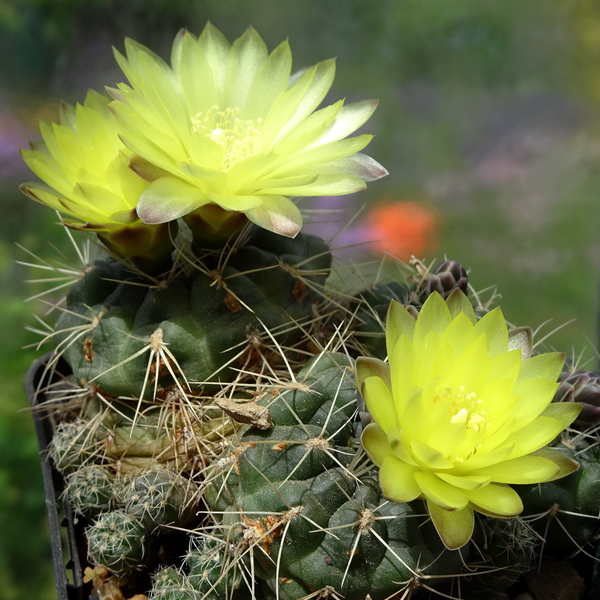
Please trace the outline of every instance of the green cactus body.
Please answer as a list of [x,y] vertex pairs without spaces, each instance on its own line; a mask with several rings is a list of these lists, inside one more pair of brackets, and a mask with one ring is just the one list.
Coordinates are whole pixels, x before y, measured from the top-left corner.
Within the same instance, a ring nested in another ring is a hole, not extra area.
[[111,509],[114,498],[114,478],[105,467],[91,464],[80,468],[66,477],[66,493],[75,510],[87,517],[94,517],[103,512],[107,512]]
[[227,365],[237,357],[243,365],[243,347],[252,332],[268,330],[284,345],[297,341],[301,331],[295,324],[305,321],[319,296],[312,288],[322,286],[328,273],[331,259],[327,246],[318,237],[299,235],[292,241],[257,229],[246,244],[229,253],[210,253],[187,275],[157,285],[129,271],[119,263],[98,262],[80,281],[73,285],[67,297],[67,309],[57,322],[55,337],[78,381],[92,382],[105,393],[115,396],[150,397],[154,388],[172,384],[174,379],[196,382],[195,389],[209,381],[228,379]]
[[126,512],[134,517],[149,530],[168,525],[180,527],[186,526],[194,516],[199,499],[198,489],[195,483],[191,480],[170,469],[161,468],[136,474],[133,478],[120,487],[117,496],[120,503]]
[[86,531],[90,559],[93,564],[104,566],[115,574],[123,574],[143,567],[152,559],[148,547],[145,528],[137,519],[120,510],[111,512],[102,514]]
[[190,583],[200,596],[206,600],[220,600],[224,598],[230,598],[236,600],[250,600],[252,595],[246,584],[249,577],[244,571],[244,565],[242,561],[236,561],[235,557],[230,554],[228,541],[207,535],[198,535],[191,538],[190,549],[185,558],[185,564],[189,571],[188,579]]
[[192,586],[187,576],[177,569],[173,567],[166,567],[154,574],[152,590],[149,596],[149,600],[201,600],[201,595]]
[[368,593],[373,600],[383,599],[424,576],[438,576],[459,571],[464,554],[444,550],[438,535],[422,516],[424,509],[421,504],[396,504],[385,501],[374,478],[360,474],[365,471],[358,454],[357,426],[354,421],[357,408],[352,362],[342,355],[321,355],[306,365],[291,388],[263,398],[261,402],[269,407],[274,427],[267,431],[247,430],[228,460],[221,459],[207,477],[213,482],[204,496],[215,511],[223,511],[222,528],[230,539],[234,538],[241,553],[270,588],[272,593],[285,600],[295,600],[319,589],[338,594],[349,600],[364,600]]
[[354,334],[355,341],[360,344],[361,353],[373,356],[382,360],[386,357],[385,336],[385,329],[384,325],[388,308],[391,301],[396,300],[404,303],[408,301],[413,290],[403,283],[397,282],[379,284],[368,290],[361,292],[356,307]]
[[465,578],[461,583],[461,590],[463,597],[469,600],[489,600],[504,591],[517,581],[520,576],[532,569],[535,565],[542,539],[525,519],[517,518],[508,519],[481,518],[475,531],[474,549],[471,553],[471,570],[478,573],[476,577]]
[[55,431],[49,448],[49,452],[57,469],[65,473],[73,472],[93,459],[94,456],[97,451],[98,442],[96,437],[94,431],[90,429],[88,422],[82,419],[72,422],[60,423]]
[[580,466],[579,470],[560,480],[529,486],[515,486],[525,504],[523,515],[544,540],[543,549],[546,554],[564,557],[583,547],[597,536],[600,530],[600,452],[594,444],[588,445],[585,436],[580,436],[578,441],[565,444],[560,443],[556,447],[579,462]]

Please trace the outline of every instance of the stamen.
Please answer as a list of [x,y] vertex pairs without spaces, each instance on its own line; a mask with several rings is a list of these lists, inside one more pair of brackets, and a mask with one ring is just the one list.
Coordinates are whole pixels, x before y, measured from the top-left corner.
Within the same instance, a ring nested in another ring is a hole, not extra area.
[[262,119],[252,120],[239,120],[240,108],[228,108],[223,111],[219,110],[219,106],[214,105],[205,113],[200,112],[191,118],[192,132],[197,133],[209,138],[223,149],[220,167],[222,171],[226,172],[243,160],[259,152],[260,148]]

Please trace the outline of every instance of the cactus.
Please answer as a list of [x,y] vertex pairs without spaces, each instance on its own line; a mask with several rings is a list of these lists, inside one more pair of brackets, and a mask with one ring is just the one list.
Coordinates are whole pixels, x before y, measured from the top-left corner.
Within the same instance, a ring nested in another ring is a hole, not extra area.
[[149,596],[149,600],[200,600],[200,594],[191,585],[186,575],[179,570],[173,567],[167,567],[162,569],[153,575],[153,583],[151,592]]
[[147,529],[151,530],[160,526],[176,525],[180,527],[187,525],[195,515],[195,510],[199,500],[197,486],[193,481],[169,469],[162,468],[139,473],[126,483],[122,485],[117,494],[118,500],[126,513],[134,517]]
[[224,465],[218,462],[208,475],[211,485],[204,493],[213,510],[223,514],[222,525],[248,563],[246,572],[256,572],[279,598],[290,600],[308,595],[311,590],[330,589],[331,593],[358,600],[370,595],[373,600],[383,599],[399,589],[399,582],[407,583],[417,576],[437,576],[459,571],[464,554],[445,551],[434,529],[421,518],[423,508],[385,502],[377,483],[366,474],[358,442],[359,426],[353,421],[357,411],[356,390],[353,380],[353,364],[343,354],[319,355],[307,364],[297,376],[297,384],[264,396],[260,402],[269,408],[274,427],[264,433],[252,428],[242,435],[238,445],[232,447]]
[[231,545],[230,540],[207,534],[201,534],[190,538],[190,547],[184,561],[189,573],[188,581],[201,598],[217,600],[221,598],[231,598],[237,600],[250,599],[252,595],[247,585],[249,578],[244,571],[243,561],[237,561],[235,555],[230,551]]
[[70,473],[66,478],[66,493],[75,510],[86,517],[94,517],[103,512],[109,512],[113,504],[114,496],[114,478],[106,468],[100,465],[90,464]]
[[[337,104],[313,113],[333,73],[330,61],[288,79],[289,49],[285,43],[268,58],[255,31],[250,30],[235,43],[226,69],[213,72],[215,58],[231,52],[222,35],[209,25],[199,41],[185,31],[175,39],[172,69],[140,45],[127,41],[127,57],[116,55],[131,84],[111,91],[115,102],[91,92],[82,107],[62,106],[60,125],[43,128],[45,142],[23,156],[46,183],[23,185],[28,197],[66,212],[66,226],[97,233],[106,250],[90,261],[86,253],[50,333],[55,349],[49,371],[63,358],[72,372],[62,374],[49,410],[55,428],[49,454],[66,482],[66,494],[85,523],[89,560],[114,589],[121,582],[152,600],[290,600],[332,598],[383,600],[439,591],[443,597],[481,598],[505,590],[548,551],[559,557],[587,544],[597,533],[599,462],[592,431],[568,440],[559,450],[581,461],[581,471],[553,482],[574,469],[574,461],[542,446],[575,418],[574,404],[541,406],[552,394],[559,356],[531,357],[532,341],[528,327],[509,334],[498,311],[476,322],[490,307],[476,295],[471,307],[466,269],[451,260],[430,268],[416,260],[400,266],[401,277],[371,282],[359,271],[360,286],[333,287],[328,278],[333,260],[324,240],[300,232],[303,217],[286,195],[349,194],[386,171],[361,151],[369,136],[341,139],[371,116],[375,103]],[[584,399],[590,406],[579,426],[595,411],[596,374],[567,377],[556,401]],[[519,513],[521,498],[505,488],[518,470],[501,435],[506,429],[525,450],[513,459],[528,470],[526,480],[546,483],[517,487],[526,507],[522,517],[505,520]],[[445,436],[445,426],[460,442],[461,453],[443,456],[426,434],[433,429]],[[403,410],[416,430],[423,424],[405,409],[405,401],[420,410],[426,426],[434,413],[437,422],[411,441],[398,416]],[[538,424],[546,441],[529,448],[517,420]],[[516,410],[502,406],[521,394],[536,405]],[[539,397],[528,387],[531,381],[544,389]],[[528,361],[522,382],[519,370],[523,356]],[[77,152],[76,161],[63,160],[62,153]],[[496,436],[494,417],[506,420]],[[509,388],[517,379],[521,387],[512,396]],[[478,389],[465,390],[463,378]]]
[[86,531],[89,556],[92,563],[105,567],[116,574],[124,574],[130,571],[140,569],[151,561],[152,557],[148,547],[145,529],[141,523],[134,517],[122,511],[115,511],[102,514]]
[[320,299],[318,289],[322,287],[329,271],[330,251],[318,237],[299,235],[293,240],[256,230],[244,244],[240,243],[224,252],[209,252],[197,258],[187,272],[157,284],[143,275],[136,275],[119,262],[99,262],[78,282],[72,286],[67,296],[67,307],[56,324],[56,343],[73,369],[77,381],[92,383],[108,395],[151,398],[160,390],[173,384],[195,390],[212,381],[231,378],[237,367],[248,367],[254,346],[268,330],[283,345],[293,345],[301,335],[300,324],[308,322],[312,305]]

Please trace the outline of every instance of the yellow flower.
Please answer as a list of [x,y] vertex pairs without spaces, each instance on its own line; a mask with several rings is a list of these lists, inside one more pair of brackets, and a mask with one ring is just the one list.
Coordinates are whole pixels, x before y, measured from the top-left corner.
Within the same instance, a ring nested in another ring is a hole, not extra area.
[[445,302],[437,292],[427,299],[416,321],[399,302],[391,303],[386,324],[386,337],[389,365],[373,358],[359,358],[357,362],[358,381],[368,409],[374,420],[364,430],[362,440],[368,455],[380,468],[380,485],[385,496],[395,502],[407,502],[424,497],[434,524],[446,546],[453,550],[467,543],[473,532],[475,511],[494,517],[514,517],[524,509],[519,496],[508,484],[526,484],[550,481],[567,475],[578,467],[577,463],[546,445],[576,418],[581,406],[573,403],[551,403],[564,360],[561,353],[549,353],[531,356],[530,330],[509,331],[500,308],[496,308],[478,321],[468,299],[460,290],[455,290]]
[[65,104],[61,105],[60,124],[42,122],[40,126],[44,144],[32,144],[32,150],[22,150],[22,157],[35,174],[47,184],[27,183],[20,187],[31,198],[79,220],[84,223],[68,222],[73,226],[96,230],[108,230],[139,221],[134,209],[140,196],[148,185],[127,167],[131,153],[119,139],[117,124],[108,110],[109,99],[91,90],[87,95],[83,105],[72,106]]
[[217,29],[209,24],[198,39],[184,30],[174,40],[170,66],[142,45],[126,39],[126,58],[116,51],[116,59],[130,82],[108,91],[117,99],[111,107],[120,125],[124,142],[137,155],[130,167],[151,184],[141,196],[137,211],[145,223],[167,222],[212,205],[228,211],[244,213],[249,220],[266,229],[288,236],[296,236],[302,224],[300,212],[288,196],[339,195],[352,193],[365,187],[365,182],[387,175],[387,171],[371,158],[359,153],[372,138],[368,134],[344,139],[362,125],[373,113],[377,102],[367,101],[344,105],[343,100],[316,111],[332,84],[335,68],[334,60],[324,61],[291,77],[291,51],[286,41],[269,54],[261,37],[251,27],[231,45]]
[[109,99],[93,91],[89,91],[83,105],[71,106],[63,102],[60,113],[60,124],[42,122],[40,126],[44,143],[32,144],[32,150],[21,150],[24,161],[43,182],[24,183],[21,190],[29,197],[77,220],[65,219],[65,224],[71,228],[94,231],[107,246],[119,255],[129,257],[141,267],[150,270],[164,267],[173,246],[167,228],[145,225],[136,214],[135,207],[147,184],[128,167],[132,152],[119,140],[117,124],[109,110]]

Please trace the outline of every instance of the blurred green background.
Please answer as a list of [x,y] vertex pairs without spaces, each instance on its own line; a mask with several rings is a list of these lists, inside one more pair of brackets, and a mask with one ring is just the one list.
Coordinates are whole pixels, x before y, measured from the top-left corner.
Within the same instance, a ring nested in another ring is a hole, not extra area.
[[464,263],[477,290],[496,285],[506,317],[517,325],[543,326],[542,333],[576,318],[547,341],[551,346],[583,356],[591,369],[596,366],[598,283],[600,249],[600,0],[283,0],[1,0],[0,5],[0,175],[2,179],[0,231],[0,321],[3,333],[0,349],[0,600],[55,599],[36,443],[22,383],[28,365],[43,349],[21,349],[39,339],[23,328],[46,310],[43,305],[23,301],[42,287],[23,282],[33,274],[15,261],[29,259],[18,243],[44,259],[61,250],[72,256],[54,213],[22,197],[16,185],[31,178],[19,157],[18,149],[37,138],[38,119],[57,119],[58,100],[82,101],[87,88],[101,89],[120,80],[110,46],[122,48],[124,36],[133,37],[167,58],[172,39],[181,26],[198,34],[209,19],[232,40],[252,23],[271,48],[289,37],[297,69],[335,55],[339,70],[329,99],[380,98],[380,106],[364,130],[376,134],[367,152],[386,166],[391,175],[343,202],[348,216],[390,200],[415,200],[438,216],[438,258],[449,257]]

